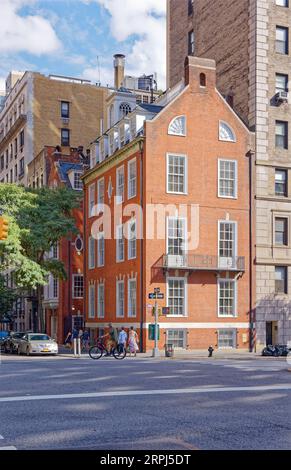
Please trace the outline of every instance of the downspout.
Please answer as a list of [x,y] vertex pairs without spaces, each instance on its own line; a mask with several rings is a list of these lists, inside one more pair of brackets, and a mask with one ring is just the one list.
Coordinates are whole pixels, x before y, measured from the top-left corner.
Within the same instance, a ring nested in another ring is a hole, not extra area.
[[[68,301],[69,317],[71,316],[72,312],[72,284],[71,265],[71,237],[68,241]],[[70,325],[70,329],[71,331],[71,327]]]
[[254,213],[254,202],[253,179],[253,170],[254,172],[253,163],[253,159],[254,153],[251,149],[247,154],[249,158],[249,276],[250,278],[249,295],[250,329],[249,348],[250,352],[256,351],[255,338],[255,309],[253,305],[253,278],[254,263],[253,256],[254,252],[253,247],[254,247],[253,232],[254,225],[253,221]]
[[143,283],[144,285],[143,277],[143,272],[144,264],[143,260],[144,254],[144,215],[143,192],[143,159],[144,141],[140,140],[139,144],[140,158],[140,200],[142,219],[142,234],[140,242],[140,303],[141,307],[140,330],[140,351],[143,352],[144,346],[143,341],[144,313],[143,290]]

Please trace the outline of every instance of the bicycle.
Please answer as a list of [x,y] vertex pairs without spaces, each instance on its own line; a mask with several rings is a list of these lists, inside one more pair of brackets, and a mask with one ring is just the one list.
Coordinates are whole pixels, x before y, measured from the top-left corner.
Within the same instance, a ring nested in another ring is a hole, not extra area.
[[109,354],[104,344],[100,338],[97,339],[97,344],[93,346],[89,349],[89,355],[92,359],[96,360],[100,359],[103,355],[106,356],[113,356],[115,359],[120,360],[124,359],[126,356],[126,350],[123,345],[118,345],[117,348],[111,348],[111,350]]

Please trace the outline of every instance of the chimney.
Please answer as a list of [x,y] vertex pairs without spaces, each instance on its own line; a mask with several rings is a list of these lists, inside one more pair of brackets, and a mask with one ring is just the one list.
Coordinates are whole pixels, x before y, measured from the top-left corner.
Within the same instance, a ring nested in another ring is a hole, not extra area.
[[185,86],[189,85],[193,92],[201,92],[208,91],[212,89],[214,90],[216,86],[216,64],[214,60],[210,59],[200,58],[192,56],[187,56],[185,62]]
[[114,57],[114,85],[116,89],[120,88],[124,79],[125,58],[125,55],[121,54],[115,54]]

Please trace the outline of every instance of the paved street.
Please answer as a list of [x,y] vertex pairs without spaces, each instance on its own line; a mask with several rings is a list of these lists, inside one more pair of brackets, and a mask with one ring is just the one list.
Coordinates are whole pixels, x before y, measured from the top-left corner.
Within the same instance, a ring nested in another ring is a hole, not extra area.
[[0,448],[31,449],[141,449],[151,450],[230,449],[291,449],[291,373],[287,371],[287,362],[282,359],[226,360],[198,359],[154,360],[147,358],[127,358],[123,361],[117,361],[110,357],[96,362],[91,359],[4,357],[0,366]]

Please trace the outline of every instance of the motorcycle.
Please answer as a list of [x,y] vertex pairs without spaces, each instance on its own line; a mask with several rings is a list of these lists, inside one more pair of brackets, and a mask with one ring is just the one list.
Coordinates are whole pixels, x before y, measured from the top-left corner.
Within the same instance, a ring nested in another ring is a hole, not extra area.
[[262,356],[277,357],[287,356],[290,352],[291,351],[290,348],[287,347],[287,345],[278,345],[272,346],[274,345],[269,345],[263,349],[262,352]]

